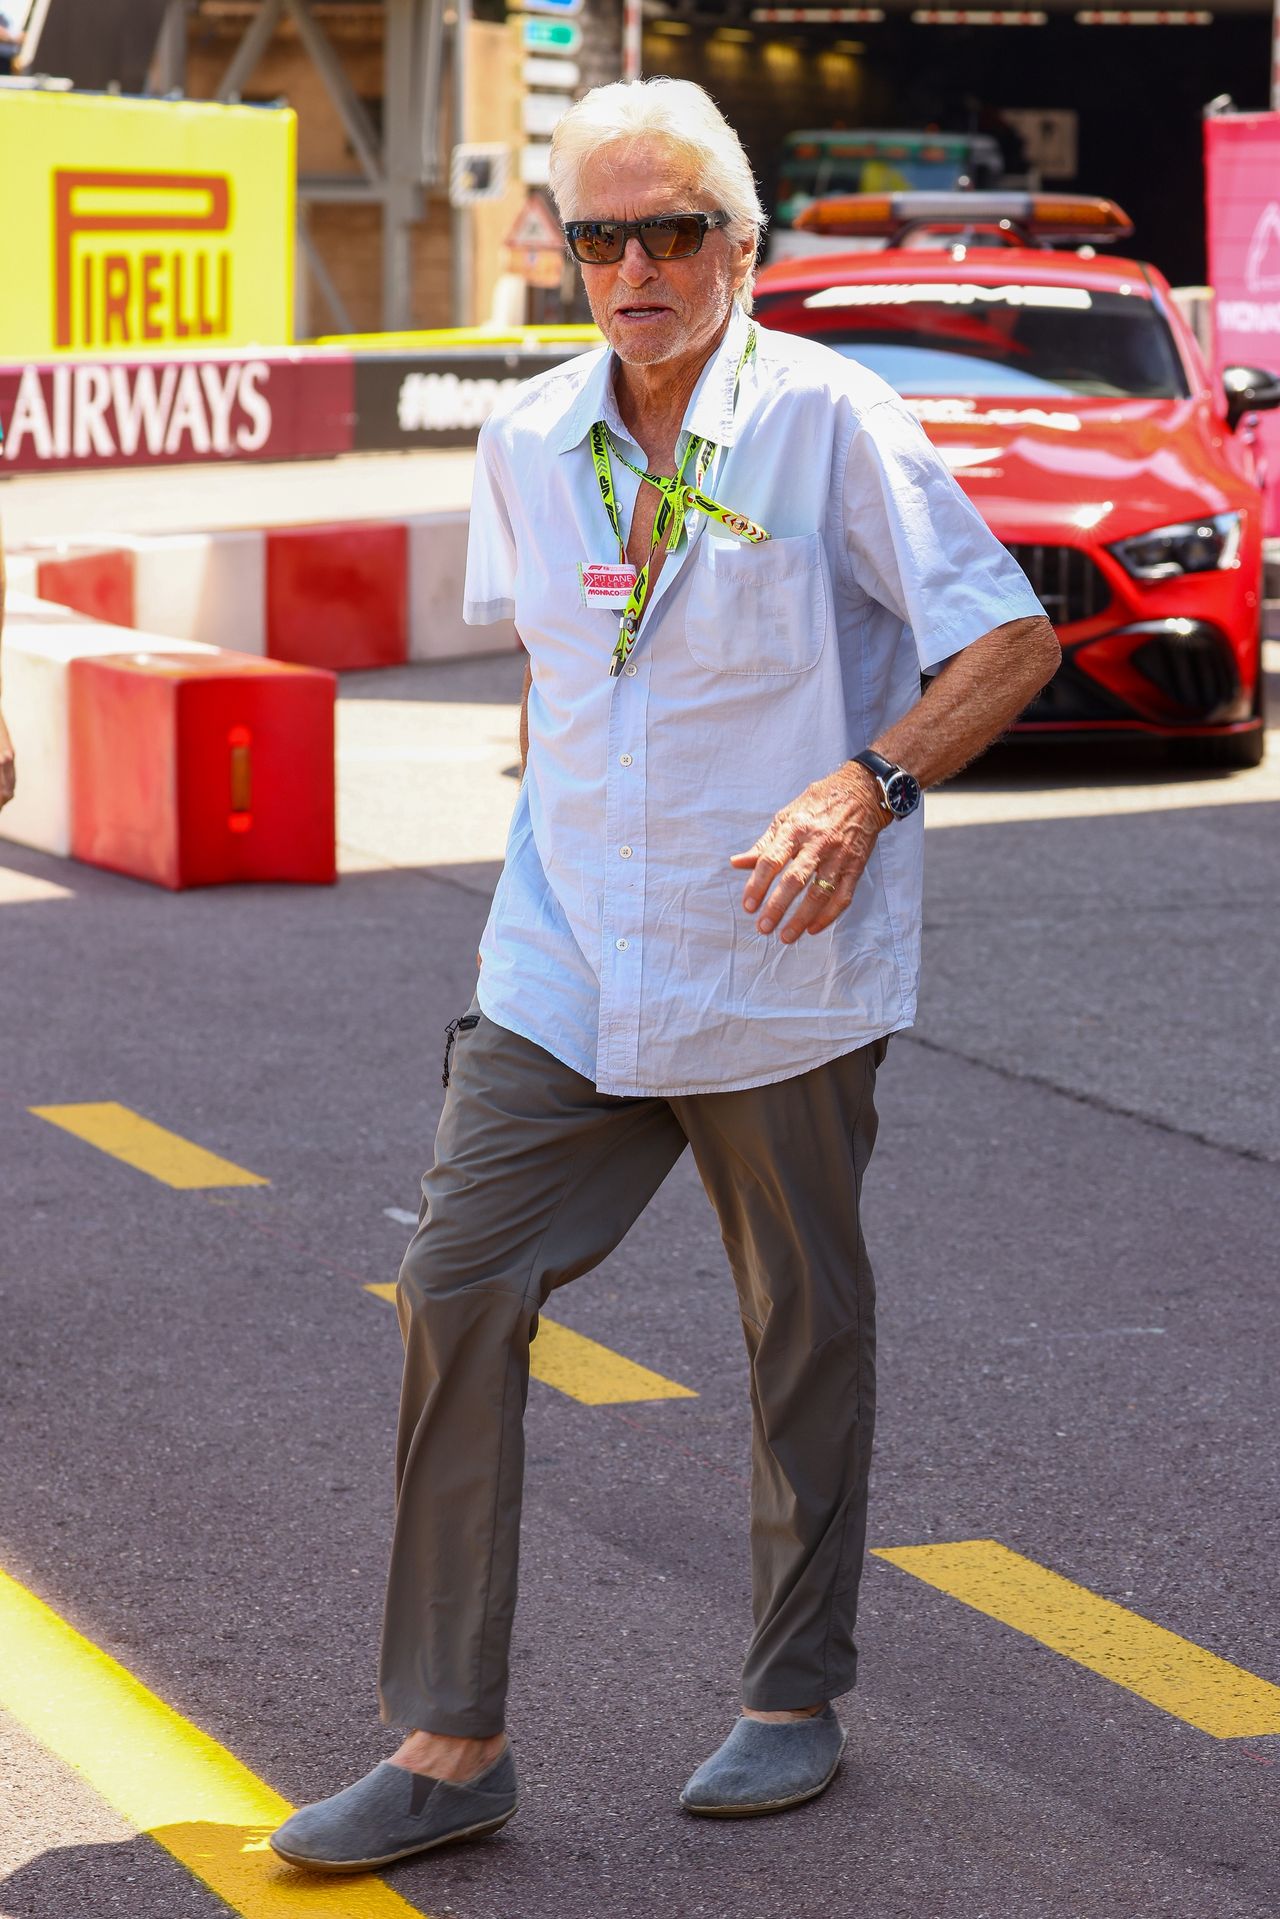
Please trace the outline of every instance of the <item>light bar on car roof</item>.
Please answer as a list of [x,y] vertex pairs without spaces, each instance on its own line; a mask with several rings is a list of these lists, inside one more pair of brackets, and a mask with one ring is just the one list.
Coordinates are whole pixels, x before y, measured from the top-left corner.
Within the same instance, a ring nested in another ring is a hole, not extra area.
[[796,217],[795,227],[811,232],[844,237],[880,237],[890,245],[910,231],[922,229],[999,229],[1040,242],[1075,240],[1107,243],[1131,236],[1133,224],[1113,200],[1078,195],[956,191],[833,195],[815,200]]

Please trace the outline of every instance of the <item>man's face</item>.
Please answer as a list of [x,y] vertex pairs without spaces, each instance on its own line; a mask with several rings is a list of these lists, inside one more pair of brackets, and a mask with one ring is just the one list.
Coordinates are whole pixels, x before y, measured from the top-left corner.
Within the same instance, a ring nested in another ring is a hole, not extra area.
[[[721,228],[707,233],[699,252],[682,260],[651,260],[636,237],[629,238],[622,260],[610,265],[582,265],[581,271],[594,320],[623,363],[652,366],[711,348],[723,329],[735,291],[750,270],[751,245],[731,242]],[[581,175],[575,218],[629,221],[682,212],[713,212],[719,210],[692,185],[687,164],[658,142],[645,140],[610,149],[588,161]]]

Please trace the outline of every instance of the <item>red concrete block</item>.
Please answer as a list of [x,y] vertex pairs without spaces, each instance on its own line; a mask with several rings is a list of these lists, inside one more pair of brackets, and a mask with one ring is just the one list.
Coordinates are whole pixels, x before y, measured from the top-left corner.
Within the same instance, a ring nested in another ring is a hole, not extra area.
[[402,664],[408,657],[408,530],[405,524],[370,524],[269,528],[266,533],[267,654],[272,658],[340,671]]
[[103,622],[132,628],[135,624],[134,554],[119,548],[39,558],[36,567],[36,596]]
[[233,653],[171,654],[140,652],[75,659],[69,669],[71,848],[73,857],[170,888],[248,881],[332,882],[335,878],[334,675]]

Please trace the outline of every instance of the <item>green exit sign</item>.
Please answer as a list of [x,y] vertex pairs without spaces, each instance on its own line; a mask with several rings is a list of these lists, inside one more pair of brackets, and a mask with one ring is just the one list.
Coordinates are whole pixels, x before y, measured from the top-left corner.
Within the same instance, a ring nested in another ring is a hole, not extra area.
[[523,22],[523,37],[525,49],[534,52],[572,54],[580,49],[582,36],[581,28],[574,22],[526,17]]

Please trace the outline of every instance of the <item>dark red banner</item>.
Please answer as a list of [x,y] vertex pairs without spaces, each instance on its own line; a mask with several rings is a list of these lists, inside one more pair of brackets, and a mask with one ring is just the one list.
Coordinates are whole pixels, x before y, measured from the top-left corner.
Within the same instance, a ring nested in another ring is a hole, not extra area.
[[[1212,116],[1204,121],[1205,137],[1209,277],[1214,290],[1215,366],[1248,365],[1280,374],[1280,112]],[[1267,470],[1267,533],[1280,534],[1280,413],[1270,412],[1260,417],[1260,438]]]
[[0,367],[0,472],[44,472],[118,466],[322,458],[352,450],[354,431],[353,357],[339,349],[323,348],[253,355],[171,355],[148,360],[73,361]]

